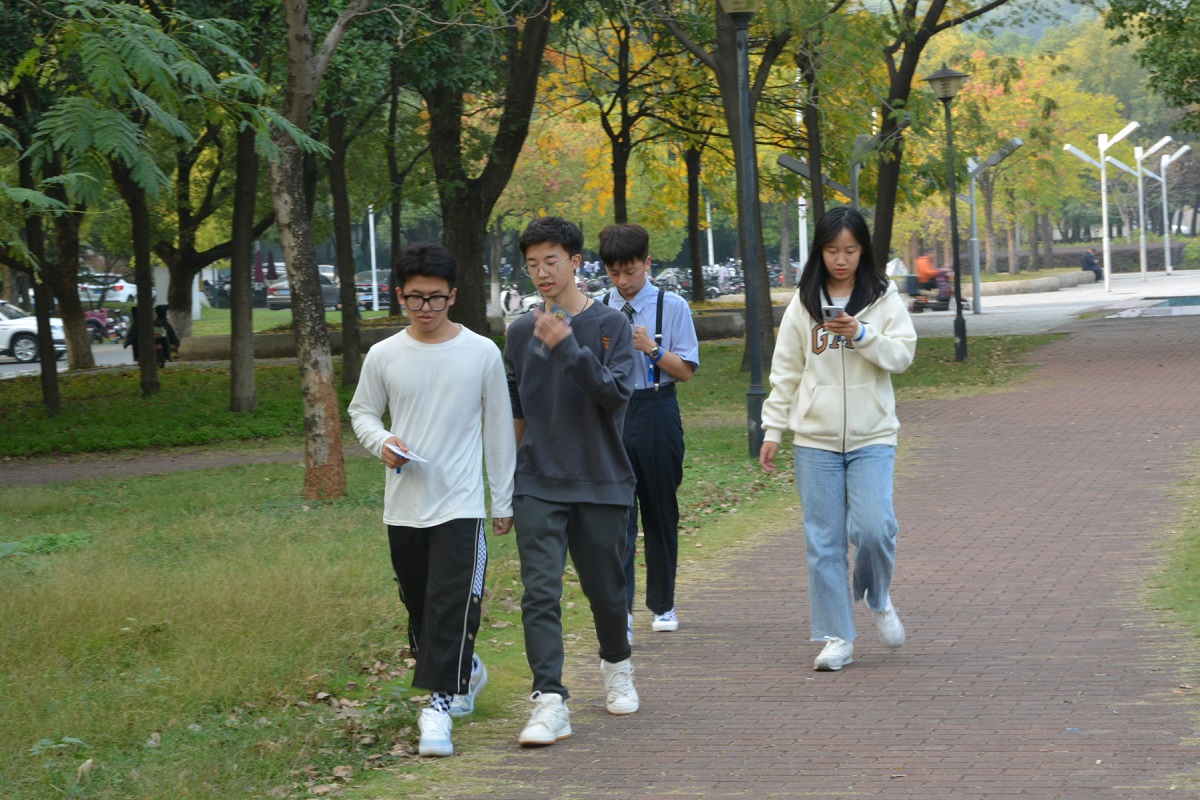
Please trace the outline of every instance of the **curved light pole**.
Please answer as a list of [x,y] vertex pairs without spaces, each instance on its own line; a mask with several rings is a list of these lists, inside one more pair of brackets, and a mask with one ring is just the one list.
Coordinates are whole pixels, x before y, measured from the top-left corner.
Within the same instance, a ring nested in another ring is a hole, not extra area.
[[945,113],[947,148],[948,178],[951,201],[950,206],[951,243],[954,278],[954,291],[956,306],[956,314],[954,322],[955,360],[960,362],[965,360],[967,353],[966,331],[961,290],[961,276],[957,216],[957,195],[955,174],[951,110],[950,105],[954,97],[968,78],[968,74],[950,69],[944,63],[941,69],[924,78],[930,85],[938,99],[943,102]]
[[1140,246],[1139,253],[1143,282],[1147,279],[1148,266],[1147,261],[1146,218],[1144,188],[1144,177],[1145,173],[1142,162],[1147,158],[1174,140],[1169,136],[1165,136],[1147,150],[1140,147],[1135,147],[1135,160],[1137,171],[1139,206]]
[[1172,163],[1191,149],[1189,145],[1185,145],[1169,156],[1164,154],[1161,158],[1160,180],[1162,187],[1163,220],[1164,232],[1165,267],[1166,274],[1171,276],[1172,272],[1170,245],[1170,218],[1168,206],[1167,175],[1167,167]]
[[1106,134],[1098,134],[1098,144],[1099,160],[1095,160],[1070,144],[1064,144],[1064,150],[1100,169],[1102,229],[1102,248],[1105,291],[1110,291],[1111,261],[1109,213],[1108,211],[1107,176],[1106,166],[1108,149],[1140,127],[1140,123],[1133,121],[1110,139]]
[[977,220],[977,212],[975,196],[977,183],[981,175],[989,169],[997,165],[1023,145],[1021,138],[1013,138],[979,165],[972,157],[967,159],[970,186],[969,197],[958,196],[970,207],[971,245],[973,285],[972,313],[981,314],[981,274]]

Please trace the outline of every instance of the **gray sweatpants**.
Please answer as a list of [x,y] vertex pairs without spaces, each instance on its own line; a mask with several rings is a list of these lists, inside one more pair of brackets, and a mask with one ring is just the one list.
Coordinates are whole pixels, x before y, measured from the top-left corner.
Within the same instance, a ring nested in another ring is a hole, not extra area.
[[523,583],[522,616],[527,656],[533,676],[533,691],[570,696],[562,681],[564,654],[561,619],[561,597],[568,551],[592,612],[601,659],[614,664],[630,658],[631,649],[628,643],[623,562],[628,506],[550,502],[527,496],[514,496],[514,520]]

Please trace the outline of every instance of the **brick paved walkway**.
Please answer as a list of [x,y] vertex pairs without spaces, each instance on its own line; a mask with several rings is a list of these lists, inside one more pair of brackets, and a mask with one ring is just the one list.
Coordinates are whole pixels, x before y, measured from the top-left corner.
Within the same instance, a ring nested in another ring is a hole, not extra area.
[[909,629],[908,645],[891,653],[878,644],[869,616],[860,606],[856,663],[839,673],[814,673],[810,662],[819,648],[807,641],[807,597],[801,532],[769,536],[710,582],[693,575],[680,593],[684,626],[676,636],[640,632],[634,655],[643,710],[621,719],[604,714],[598,670],[588,660],[574,681],[573,737],[545,750],[521,750],[514,742],[526,708],[501,739],[473,742],[453,771],[468,784],[436,792],[437,797],[544,798],[1001,798],[1143,798],[1200,796],[1195,693],[1182,686],[1200,683],[1182,635],[1145,610],[1139,596],[1179,505],[1171,494],[1200,438],[1200,317],[1164,319],[1092,320],[1069,325],[1071,336],[1033,355],[1042,368],[1016,390],[981,397],[909,404],[901,409],[911,466],[897,479],[897,509],[902,528],[894,598]]

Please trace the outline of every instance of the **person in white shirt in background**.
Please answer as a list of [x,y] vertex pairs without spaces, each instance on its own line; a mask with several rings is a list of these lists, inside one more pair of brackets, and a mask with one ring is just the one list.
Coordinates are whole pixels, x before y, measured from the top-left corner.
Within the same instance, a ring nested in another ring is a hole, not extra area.
[[[905,631],[890,597],[898,528],[893,506],[894,459],[899,427],[890,375],[905,371],[914,359],[917,335],[896,286],[875,263],[867,223],[856,209],[840,207],[829,210],[817,223],[813,245],[796,292],[783,316],[771,366],[771,392],[762,409],[764,440],[759,457],[761,468],[771,472],[784,429],[793,431],[795,475],[802,506],[808,565],[811,641],[825,643],[813,666],[817,671],[836,671],[853,662],[854,623],[852,603],[866,598],[883,645],[897,648],[905,642]],[[856,545],[852,590],[848,580],[849,544]]]
[[[503,355],[494,342],[448,319],[456,294],[457,264],[447,249],[437,243],[419,243],[407,247],[396,270],[396,292],[411,321],[406,329],[373,346],[366,355],[355,395],[348,409],[356,435],[367,451],[381,458],[385,467],[384,520],[400,596],[409,616],[409,642],[416,662],[412,686],[432,691],[431,703],[419,716],[420,756],[451,756],[452,716],[469,714],[488,674],[473,650],[480,619],[487,555],[483,466],[487,463],[493,533],[506,534],[512,527],[512,497],[516,447]],[[390,430],[382,422],[385,412],[390,418]]]

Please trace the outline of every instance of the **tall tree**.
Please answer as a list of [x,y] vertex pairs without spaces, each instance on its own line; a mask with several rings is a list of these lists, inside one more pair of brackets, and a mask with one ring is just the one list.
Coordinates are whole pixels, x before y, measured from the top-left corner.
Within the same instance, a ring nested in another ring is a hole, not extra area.
[[341,420],[322,294],[304,172],[304,148],[312,149],[300,133],[308,129],[320,85],[331,58],[351,23],[367,11],[372,0],[352,0],[336,18],[315,50],[307,0],[281,0],[286,24],[288,66],[282,113],[290,126],[276,128],[272,139],[279,152],[270,162],[270,182],[279,233],[292,294],[293,317],[304,402],[306,472],[303,493],[306,498],[335,498],[345,494],[346,480],[342,447]]
[[[736,30],[733,20],[715,3],[715,46],[711,51],[704,48],[687,30],[677,9],[670,8],[661,0],[653,0],[652,5],[658,11],[660,19],[688,51],[715,76],[720,90],[722,108],[735,153],[735,170],[739,176],[749,173],[755,180],[749,181],[738,180],[739,208],[749,208],[756,219],[749,225],[757,234],[755,241],[742,241],[743,252],[753,247],[756,252],[756,296],[747,298],[746,303],[757,305],[759,320],[773,320],[773,315],[763,238],[763,219],[759,199],[757,152],[754,137],[756,111],[773,66],[785,49],[792,35],[791,29],[785,26],[771,31],[759,55],[757,70],[750,80],[749,119],[746,127],[752,132],[750,147],[741,147],[742,124],[740,120]],[[771,361],[775,341],[773,324],[761,324],[760,329],[761,354],[765,365]],[[745,186],[750,186],[750,198],[741,198]]]
[[1010,0],[991,0],[974,7],[953,5],[946,0],[932,0],[927,4],[919,4],[914,0],[909,0],[902,5],[892,4],[887,28],[894,33],[894,39],[883,48],[883,55],[888,71],[888,85],[880,113],[880,125],[874,148],[880,155],[874,219],[873,251],[881,269],[888,258],[900,186],[905,130],[910,120],[909,112],[910,96],[925,47],[934,36],[978,18],[1006,4]]
[[[428,140],[438,186],[445,242],[460,266],[457,300],[451,311],[455,320],[480,333],[488,333],[483,262],[489,218],[511,176],[528,133],[554,4],[540,0],[515,3],[511,10],[495,9],[477,24],[490,23],[490,30],[447,19],[429,38],[410,46],[422,54],[425,68],[416,81],[429,115]],[[484,120],[485,125],[472,125],[474,120]],[[476,13],[485,13],[481,5]]]

